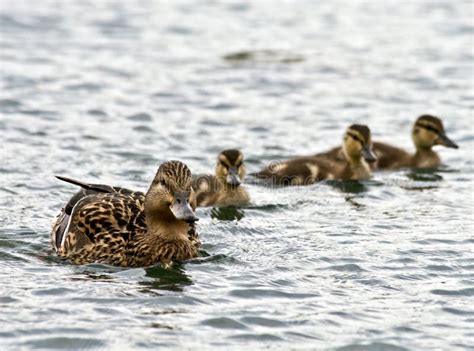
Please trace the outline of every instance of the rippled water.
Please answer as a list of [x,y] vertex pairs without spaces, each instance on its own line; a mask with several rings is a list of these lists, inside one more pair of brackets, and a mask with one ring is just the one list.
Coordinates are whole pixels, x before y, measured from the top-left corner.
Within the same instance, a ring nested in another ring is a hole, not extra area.
[[[19,1],[5,0],[0,4],[1,135],[0,194],[0,349],[62,348],[153,349],[167,346],[181,349],[252,348],[367,350],[466,350],[474,346],[473,129],[473,7],[471,1],[363,2],[166,2]],[[374,137],[410,148],[410,125],[422,112],[442,115],[450,137],[461,146],[460,150],[439,149],[446,166],[436,171],[381,172],[365,183],[321,183],[314,186],[276,189],[247,184],[253,200],[249,209],[200,209],[197,214],[206,256],[173,268],[120,269],[101,265],[75,266],[59,261],[48,248],[51,219],[76,188],[55,180],[53,174],[146,190],[159,162],[170,158],[184,160],[196,174],[212,171],[218,150],[238,146],[246,155],[249,172],[273,160],[318,152],[338,144],[345,126],[355,122],[370,124]]]

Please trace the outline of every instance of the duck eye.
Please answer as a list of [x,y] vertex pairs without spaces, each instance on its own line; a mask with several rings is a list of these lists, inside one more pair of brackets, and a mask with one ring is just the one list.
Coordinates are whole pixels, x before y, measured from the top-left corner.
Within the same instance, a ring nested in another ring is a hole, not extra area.
[[358,141],[356,142],[362,143],[362,140],[358,137],[352,134],[349,134],[353,140]]
[[166,187],[166,182],[164,180],[160,180],[160,185],[163,185],[161,186]]

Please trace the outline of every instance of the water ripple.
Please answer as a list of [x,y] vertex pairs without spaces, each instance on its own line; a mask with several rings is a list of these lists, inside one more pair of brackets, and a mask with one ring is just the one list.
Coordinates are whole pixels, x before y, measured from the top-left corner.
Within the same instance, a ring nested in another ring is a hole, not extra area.
[[[287,2],[137,2],[99,1],[37,2],[5,0],[0,8],[0,56],[1,68],[0,128],[2,137],[0,175],[0,336],[3,349],[246,349],[397,350],[472,350],[474,258],[472,253],[474,157],[472,73],[472,3],[446,0],[396,3],[367,1]],[[341,144],[344,128],[353,123],[368,123],[375,138],[412,150],[411,125],[417,114],[430,113],[442,116],[448,135],[461,145],[459,150],[435,148],[446,165],[435,170],[378,172],[371,181],[353,182],[326,181],[313,186],[272,189],[247,177],[244,184],[253,198],[249,208],[198,209],[199,230],[203,244],[201,257],[168,269],[157,266],[129,269],[94,264],[77,267],[55,256],[49,246],[51,222],[75,188],[55,181],[54,174],[146,190],[158,164],[167,159],[183,159],[195,174],[213,172],[218,152],[226,147],[243,149],[249,174],[265,164],[298,155],[309,155]]]

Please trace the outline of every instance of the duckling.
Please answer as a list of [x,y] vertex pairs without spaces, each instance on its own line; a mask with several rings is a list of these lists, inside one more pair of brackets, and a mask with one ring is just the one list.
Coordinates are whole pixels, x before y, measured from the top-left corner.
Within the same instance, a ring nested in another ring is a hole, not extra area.
[[74,195],[61,211],[54,223],[51,238],[53,247],[59,256],[69,260],[76,264],[82,264],[95,262],[126,267],[148,266],[158,263],[168,265],[176,261],[183,261],[197,256],[200,244],[194,225],[198,219],[194,214],[195,198],[191,183],[191,172],[184,163],[177,161],[167,161],[160,166],[146,194],[118,187],[98,184],[89,184],[63,177],[56,178],[82,187],[81,191]]
[[374,162],[376,159],[371,149],[371,140],[370,129],[364,125],[353,124],[346,130],[343,141],[343,158],[339,161],[337,161],[310,156],[306,157],[300,157],[268,166],[263,170],[253,175],[259,178],[263,178],[279,185],[308,185],[325,179],[356,180],[366,179],[370,177],[371,173],[368,162]]
[[240,185],[246,174],[246,169],[242,152],[235,149],[229,149],[220,152],[217,158],[217,163],[215,169],[215,175],[204,175],[193,178],[193,188],[196,189],[197,205],[202,207],[211,206],[225,207],[228,206],[243,206],[248,204],[250,200],[249,193]]
[[[445,132],[443,124],[440,118],[430,115],[422,115],[416,120],[412,129],[412,137],[416,150],[415,154],[411,154],[400,148],[396,147],[380,142],[373,142],[373,149],[378,160],[373,164],[373,169],[394,169],[410,167],[413,168],[434,168],[439,166],[441,162],[437,153],[432,150],[433,146],[440,145],[450,148],[459,149],[458,145],[448,138]],[[339,146],[326,152],[314,156],[331,160],[341,160],[342,156],[342,150]]]

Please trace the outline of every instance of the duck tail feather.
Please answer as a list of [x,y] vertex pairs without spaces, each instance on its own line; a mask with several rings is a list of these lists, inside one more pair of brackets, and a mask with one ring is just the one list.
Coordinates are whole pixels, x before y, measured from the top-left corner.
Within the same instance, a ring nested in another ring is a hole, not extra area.
[[85,183],[81,181],[74,179],[66,177],[56,175],[55,177],[60,180],[66,182],[82,187],[83,189],[96,191],[97,192],[103,192],[107,193],[110,192],[114,192],[114,191],[113,187],[107,185],[97,184],[93,184]]
[[79,186],[85,189],[91,189],[90,184],[82,182],[81,181],[66,177],[56,175],[55,177],[60,180],[66,182]]

